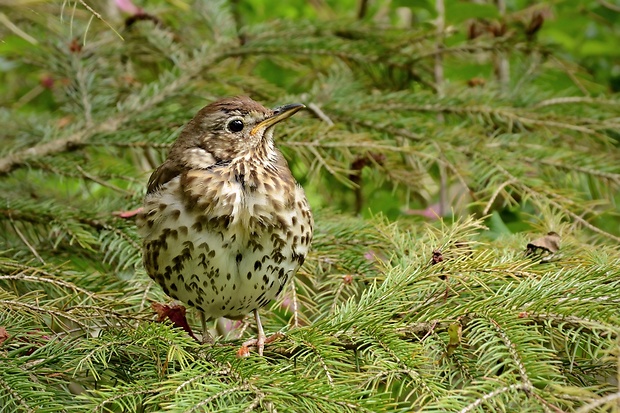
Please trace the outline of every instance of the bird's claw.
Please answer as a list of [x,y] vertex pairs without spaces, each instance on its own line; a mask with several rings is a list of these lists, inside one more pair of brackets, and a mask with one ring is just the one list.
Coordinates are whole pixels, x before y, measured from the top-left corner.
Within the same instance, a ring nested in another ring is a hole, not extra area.
[[249,356],[251,346],[252,347],[256,347],[260,356],[264,355],[263,354],[265,344],[269,344],[280,339],[284,337],[284,333],[277,332],[268,337],[263,336],[260,335],[256,338],[245,341],[241,346],[237,352],[237,357],[245,357]]

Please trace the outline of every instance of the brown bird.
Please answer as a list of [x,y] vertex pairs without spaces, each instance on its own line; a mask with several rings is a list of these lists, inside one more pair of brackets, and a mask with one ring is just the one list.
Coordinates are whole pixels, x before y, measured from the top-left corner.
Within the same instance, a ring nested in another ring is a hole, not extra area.
[[258,329],[257,339],[246,342],[244,346],[256,345],[261,356],[266,338],[257,310],[267,304],[281,292],[302,264],[309,250],[313,232],[313,218],[303,190],[293,177],[287,163],[273,141],[274,126],[304,107],[300,104],[290,104],[271,110],[245,96],[221,99],[201,109],[188,124],[172,147],[166,160],[150,177],[143,211],[136,217],[139,232],[143,238],[144,265],[149,276],[156,281],[168,295],[198,309],[201,316],[204,337],[208,337],[207,320],[222,317],[239,319],[253,311]]

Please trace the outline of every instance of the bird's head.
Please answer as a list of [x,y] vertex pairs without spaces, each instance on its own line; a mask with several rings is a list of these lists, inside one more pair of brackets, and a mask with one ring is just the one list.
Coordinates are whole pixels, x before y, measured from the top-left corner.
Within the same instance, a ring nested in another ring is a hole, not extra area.
[[192,168],[205,168],[217,163],[226,162],[245,156],[269,156],[269,151],[273,151],[273,127],[281,121],[288,118],[305,106],[301,104],[290,104],[272,110],[265,107],[246,96],[238,96],[217,101],[201,109],[185,128],[171,149],[170,156],[175,158],[185,165]]

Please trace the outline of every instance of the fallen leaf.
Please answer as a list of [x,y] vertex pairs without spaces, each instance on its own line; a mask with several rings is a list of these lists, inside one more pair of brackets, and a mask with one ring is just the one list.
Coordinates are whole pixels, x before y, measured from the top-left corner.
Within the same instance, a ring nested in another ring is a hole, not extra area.
[[166,318],[170,320],[174,327],[181,328],[188,333],[188,335],[197,341],[199,341],[194,334],[186,318],[186,310],[184,306],[178,305],[173,305],[171,306],[159,303],[152,303],[151,306],[158,315],[158,322],[163,322]]
[[11,337],[10,336],[6,330],[6,328],[1,326],[0,327],[0,345],[2,345],[4,341]]
[[468,86],[473,88],[474,87],[481,87],[485,85],[486,84],[486,80],[484,78],[476,77],[475,77],[468,80],[467,83]]
[[236,356],[239,358],[243,358],[248,357],[250,353],[250,349],[248,346],[242,345],[237,352]]
[[548,252],[553,254],[559,251],[560,247],[560,236],[555,232],[549,232],[548,234],[540,238],[534,240],[527,244],[527,250],[526,254],[531,255],[537,252]]
[[69,45],[69,48],[70,52],[74,53],[78,53],[82,51],[82,47],[83,47],[78,38],[76,37],[77,38],[73,38]]

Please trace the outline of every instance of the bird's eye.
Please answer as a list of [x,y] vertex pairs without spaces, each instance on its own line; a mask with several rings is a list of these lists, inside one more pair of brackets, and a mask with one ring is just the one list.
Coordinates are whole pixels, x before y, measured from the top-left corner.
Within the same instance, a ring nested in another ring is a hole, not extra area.
[[232,132],[239,132],[243,130],[244,126],[244,122],[240,119],[231,119],[227,124],[227,129]]

